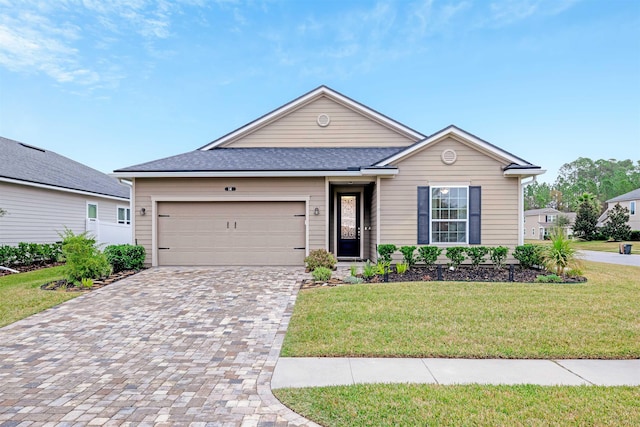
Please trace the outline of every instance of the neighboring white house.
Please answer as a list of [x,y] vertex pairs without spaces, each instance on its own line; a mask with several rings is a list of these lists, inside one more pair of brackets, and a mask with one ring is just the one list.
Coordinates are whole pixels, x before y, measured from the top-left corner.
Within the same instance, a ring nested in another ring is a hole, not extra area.
[[0,245],[16,245],[20,242],[49,243],[61,240],[59,234],[67,228],[76,233],[88,231],[96,237],[99,243],[110,244],[132,243],[132,218],[130,210],[130,187],[107,175],[53,152],[6,138],[0,137],[0,206],[6,213],[0,217]]
[[572,237],[573,233],[572,227],[575,221],[576,213],[570,212],[562,212],[552,208],[544,208],[542,209],[524,210],[524,239],[537,239],[542,240],[549,235],[550,231],[560,216],[568,217],[570,224],[567,228],[567,235]]
[[629,211],[629,219],[628,223],[632,230],[640,230],[640,214],[637,212],[640,207],[640,188],[639,188],[606,201],[607,207],[605,211],[598,220],[598,227],[603,226],[608,216],[608,211],[613,208],[616,204],[620,204],[622,207],[626,207]]

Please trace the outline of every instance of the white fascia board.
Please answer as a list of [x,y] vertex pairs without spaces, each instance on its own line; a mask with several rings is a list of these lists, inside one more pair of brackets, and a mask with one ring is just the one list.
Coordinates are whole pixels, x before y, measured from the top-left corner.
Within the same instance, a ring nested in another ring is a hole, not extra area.
[[331,171],[218,171],[196,172],[119,172],[113,173],[113,176],[119,178],[169,178],[174,177],[179,178],[220,177],[224,178],[229,177],[237,178],[246,177],[332,177],[353,177],[369,175],[394,175],[398,173],[398,169],[362,169],[364,170],[343,171],[345,170]]
[[377,120],[398,131],[409,135],[417,140],[424,138],[423,135],[399,123],[392,120],[387,117],[332,90],[324,86],[322,86],[314,90],[283,106],[236,130],[199,149],[205,151],[209,150],[225,143],[241,135],[249,132],[260,127],[264,124],[285,113],[296,109],[300,106],[319,96],[324,95],[334,99],[363,114],[374,118]]
[[374,166],[386,166],[393,162],[403,158],[426,146],[430,145],[434,142],[442,138],[447,135],[452,134],[460,138],[464,139],[481,148],[511,162],[520,165],[524,164],[522,160],[506,152],[495,147],[480,139],[457,128],[450,126],[435,134],[430,136],[422,141],[415,144],[387,159],[386,159]]
[[547,170],[535,168],[530,169],[520,168],[510,169],[504,171],[503,174],[505,176],[519,176],[523,178],[535,176],[545,174]]
[[125,198],[86,191],[71,189],[50,185],[18,180],[8,178],[0,177],[0,182],[6,182],[14,184],[23,185],[32,187],[58,191],[95,197],[102,198],[110,199],[124,202],[129,203],[129,199]]

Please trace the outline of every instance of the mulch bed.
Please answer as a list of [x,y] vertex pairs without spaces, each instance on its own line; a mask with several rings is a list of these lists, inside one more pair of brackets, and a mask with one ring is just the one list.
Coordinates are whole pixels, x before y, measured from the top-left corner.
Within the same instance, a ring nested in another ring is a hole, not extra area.
[[[445,266],[439,266],[425,267],[415,266],[404,274],[389,273],[387,279],[382,276],[376,276],[363,282],[368,283],[430,281],[508,282],[535,283],[537,276],[551,274],[547,271],[533,268],[521,268],[517,266],[509,266],[505,268],[497,269],[491,265],[487,266],[483,265],[476,267],[464,265],[452,270]],[[301,289],[306,289],[320,287],[347,285],[352,284],[339,279],[334,278],[325,282],[316,282],[312,279],[302,281]],[[581,276],[577,277],[562,276],[562,283],[577,283],[586,282],[586,278]],[[510,279],[510,269],[513,275]]]
[[94,280],[92,287],[82,287],[80,284],[76,285],[70,283],[65,279],[46,283],[40,286],[41,289],[46,290],[63,290],[69,292],[87,292],[98,289],[135,274],[141,270],[125,270],[120,272],[111,274],[110,276],[102,280]]

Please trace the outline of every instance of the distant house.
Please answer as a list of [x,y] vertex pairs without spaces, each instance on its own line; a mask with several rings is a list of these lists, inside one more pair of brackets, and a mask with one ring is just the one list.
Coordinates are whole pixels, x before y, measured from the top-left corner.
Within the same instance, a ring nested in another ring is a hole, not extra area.
[[76,233],[90,231],[102,244],[132,243],[130,201],[130,187],[105,174],[48,150],[0,137],[0,206],[6,213],[0,217],[0,245],[16,245],[20,242],[51,243],[60,240],[59,233],[64,231],[65,227]]
[[543,208],[543,209],[524,210],[524,237],[527,239],[537,239],[542,240],[549,236],[551,230],[556,224],[556,222],[560,216],[568,217],[570,225],[567,227],[567,235],[571,236],[573,233],[572,227],[575,221],[576,213],[570,212],[562,212],[552,208]]
[[326,249],[342,260],[376,259],[379,244],[457,246],[477,245],[514,247],[523,241],[522,180],[544,173],[542,169],[453,125],[426,136],[325,86],[321,86],[199,149],[175,156],[117,170],[114,175],[132,180],[135,204],[135,238],[147,251],[147,263],[153,265],[301,265],[311,250]]
[[640,215],[637,210],[640,205],[640,188],[639,188],[606,201],[607,207],[605,211],[598,220],[598,226],[603,226],[608,217],[608,213],[616,204],[620,204],[622,207],[626,207],[629,211],[629,219],[628,223],[632,230],[640,230]]

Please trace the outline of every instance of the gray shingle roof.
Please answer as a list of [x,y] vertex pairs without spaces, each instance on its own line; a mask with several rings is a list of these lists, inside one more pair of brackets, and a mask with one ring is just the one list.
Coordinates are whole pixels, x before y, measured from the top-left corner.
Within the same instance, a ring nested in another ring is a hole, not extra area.
[[606,203],[612,203],[624,201],[639,200],[640,200],[640,188],[639,188],[629,192],[616,197],[606,201],[608,202]]
[[35,147],[6,138],[0,137],[0,177],[33,183],[48,185],[65,189],[77,190],[86,192],[129,199],[129,188],[121,183],[116,179],[96,170],[51,151]]
[[219,148],[203,151],[199,150],[120,169],[114,172],[189,172],[212,171],[288,171],[357,170],[363,167],[368,167],[400,151],[404,147],[336,148]]

